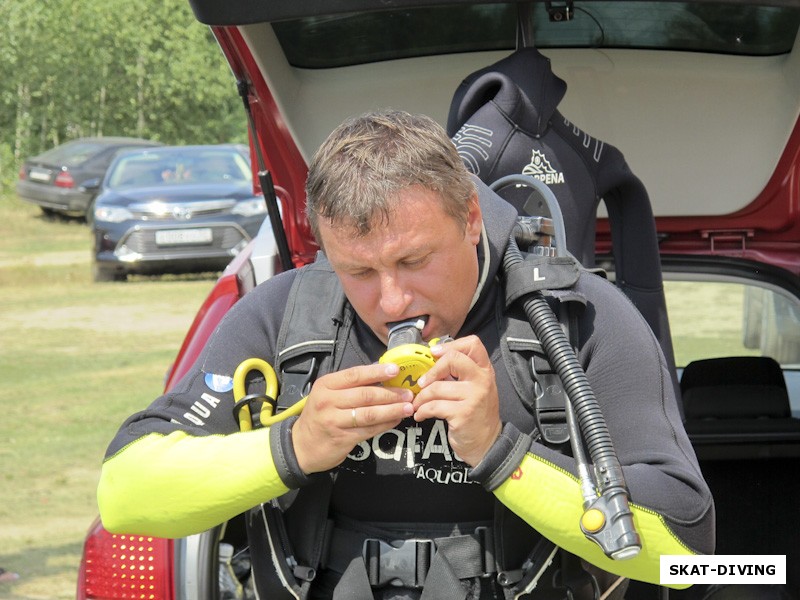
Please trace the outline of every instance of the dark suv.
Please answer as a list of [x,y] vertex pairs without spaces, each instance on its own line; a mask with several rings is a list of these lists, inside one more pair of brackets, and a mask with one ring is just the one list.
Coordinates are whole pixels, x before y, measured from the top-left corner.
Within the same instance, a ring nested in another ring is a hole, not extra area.
[[[796,473],[800,455],[800,351],[797,343],[800,300],[800,7],[788,0],[760,4],[731,0],[727,3],[626,1],[490,2],[397,0],[390,3],[349,0],[327,3],[191,0],[197,18],[211,28],[231,68],[251,126],[254,168],[270,172],[282,211],[282,231],[265,226],[248,248],[230,265],[210,293],[181,348],[165,387],[172,387],[193,362],[218,321],[239,298],[276,272],[313,261],[317,248],[304,217],[304,182],[309,158],[328,133],[346,117],[385,106],[425,113],[445,124],[474,172],[491,179],[501,175],[497,132],[476,122],[479,111],[508,109],[505,82],[491,74],[547,77],[554,95],[544,95],[538,78],[527,92],[539,114],[503,113],[512,133],[526,132],[535,145],[512,168],[545,182],[560,200],[570,197],[570,179],[557,143],[545,141],[551,128],[596,162],[617,148],[642,186],[625,187],[593,180],[596,197],[571,197],[575,214],[566,230],[585,262],[600,265],[636,301],[674,363],[682,393],[685,423],[717,505],[717,553],[787,555],[787,586],[778,590],[740,587],[741,598],[800,597],[799,485]],[[247,543],[241,518],[204,533],[175,541],[108,534],[98,520],[88,534],[79,581],[78,598],[121,598],[147,584],[150,597],[191,600],[249,596],[246,559],[234,563],[241,588],[220,590],[219,555],[246,558]],[[698,586],[680,592],[633,583],[628,598],[711,598],[716,590]],[[135,573],[140,564],[148,564],[148,578],[118,578],[119,573]],[[122,554],[114,550],[132,543],[142,552]],[[519,70],[507,68],[511,56]]]

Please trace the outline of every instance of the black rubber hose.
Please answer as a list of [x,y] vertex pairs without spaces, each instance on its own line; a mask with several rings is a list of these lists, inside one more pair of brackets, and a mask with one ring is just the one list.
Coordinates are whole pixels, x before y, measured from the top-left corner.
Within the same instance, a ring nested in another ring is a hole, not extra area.
[[[605,517],[599,528],[582,521],[581,527],[587,537],[597,543],[608,557],[619,560],[630,559],[641,551],[641,541],[636,530],[629,504],[629,492],[602,412],[570,341],[562,328],[558,318],[540,291],[532,291],[521,298],[526,316],[552,366],[559,375],[568,398],[567,407],[574,457],[577,462],[584,500],[585,516],[591,510],[598,510]],[[563,219],[556,198],[546,185],[528,176],[511,175],[499,180],[491,186],[493,190],[512,183],[533,187],[540,193],[549,207],[556,236],[554,248],[557,256],[567,256]],[[523,221],[516,224],[502,262],[506,272],[524,260],[516,239],[526,239],[526,227]],[[594,470],[594,479],[589,475],[580,437],[584,439]],[[526,244],[535,243],[539,232],[528,231]],[[575,429],[580,430],[581,436],[575,436]]]
[[[522,303],[526,315],[549,360],[561,379],[567,394],[571,401],[591,459],[596,468],[604,466],[611,467],[619,465],[605,421],[594,393],[572,347],[558,319],[541,292],[536,291],[524,296]],[[507,273],[512,266],[524,260],[512,234],[504,258],[504,268]]]

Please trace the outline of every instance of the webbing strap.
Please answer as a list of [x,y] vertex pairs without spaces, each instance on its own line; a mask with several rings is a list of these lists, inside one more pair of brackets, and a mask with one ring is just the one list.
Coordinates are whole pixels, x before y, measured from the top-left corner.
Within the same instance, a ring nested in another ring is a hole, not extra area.
[[350,600],[373,600],[373,587],[381,587],[389,585],[422,590],[421,600],[462,600],[467,596],[460,580],[494,575],[493,538],[491,528],[479,527],[474,533],[430,539],[409,539],[389,542],[375,538],[366,537],[366,533],[337,528],[332,531],[327,567],[344,572],[334,592],[334,599],[343,598]]
[[[281,384],[278,400],[278,409],[288,408],[307,394],[316,378],[328,372],[337,370],[347,336],[352,325],[352,314],[343,291],[326,258],[320,252],[315,262],[299,270],[288,296],[283,320],[278,335],[276,344],[279,352],[274,366]],[[326,299],[323,307],[319,302],[320,297]]]
[[[430,568],[425,579],[420,600],[465,600],[467,593],[456,574],[456,570],[444,550],[434,553]],[[375,600],[366,561],[360,556],[352,559],[341,578],[334,591],[333,600]],[[415,565],[409,565],[409,569],[415,569]]]
[[333,592],[333,600],[374,600],[374,596],[370,585],[365,563],[361,556],[352,558],[342,577]]

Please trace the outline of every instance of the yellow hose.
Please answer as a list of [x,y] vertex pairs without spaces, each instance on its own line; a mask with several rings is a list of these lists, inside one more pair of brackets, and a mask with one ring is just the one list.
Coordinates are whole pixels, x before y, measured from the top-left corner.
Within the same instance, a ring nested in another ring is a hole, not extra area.
[[[278,380],[272,365],[260,358],[250,358],[241,362],[235,370],[233,379],[234,385],[233,389],[235,402],[239,401],[246,396],[246,378],[249,373],[254,370],[259,372],[264,376],[266,385],[265,395],[270,398],[277,399],[278,391]],[[300,413],[305,406],[306,398],[304,397],[288,409],[276,415],[272,415],[272,405],[267,404],[260,414],[261,425],[266,427]],[[252,431],[252,419],[249,405],[243,405],[240,409],[239,422],[241,431]]]

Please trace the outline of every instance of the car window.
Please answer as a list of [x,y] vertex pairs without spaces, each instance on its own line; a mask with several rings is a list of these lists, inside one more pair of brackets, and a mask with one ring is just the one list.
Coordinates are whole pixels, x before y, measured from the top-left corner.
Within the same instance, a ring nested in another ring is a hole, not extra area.
[[88,169],[103,169],[108,167],[116,154],[122,150],[127,149],[124,147],[112,146],[98,153],[87,160],[84,166]]
[[125,155],[115,162],[107,179],[107,185],[112,188],[158,185],[168,185],[185,183],[209,184],[231,182],[251,182],[252,173],[247,158],[237,151],[221,151],[213,150],[193,152],[160,152],[152,150],[141,154]]
[[[575,5],[570,20],[550,15],[552,3],[536,3],[529,19],[534,44],[542,49],[577,47],[659,49],[753,55],[770,55],[786,53],[791,50],[800,24],[800,8],[744,6],[733,9],[729,6],[712,4],[671,2],[588,2]],[[462,6],[446,6],[315,17],[273,23],[273,27],[289,61],[295,67],[324,68],[401,58],[459,52],[511,49],[516,47],[518,12],[516,3],[493,3]]]
[[779,288],[762,287],[754,283],[735,281],[688,281],[666,280],[664,285],[676,363],[679,369],[696,360],[721,357],[742,356],[769,356],[781,363],[790,393],[793,412],[800,416],[800,300]]
[[98,142],[77,140],[63,144],[41,154],[37,159],[48,163],[69,166],[78,166],[108,146]]
[[746,355],[765,355],[773,357],[785,366],[800,368],[800,306],[797,299],[780,290],[761,287],[750,283],[677,281],[665,281],[665,291],[677,365],[682,367],[692,360],[723,356]]
[[237,152],[206,152],[196,157],[192,164],[194,180],[198,182],[209,183],[223,181],[250,181],[252,172],[246,158]]

